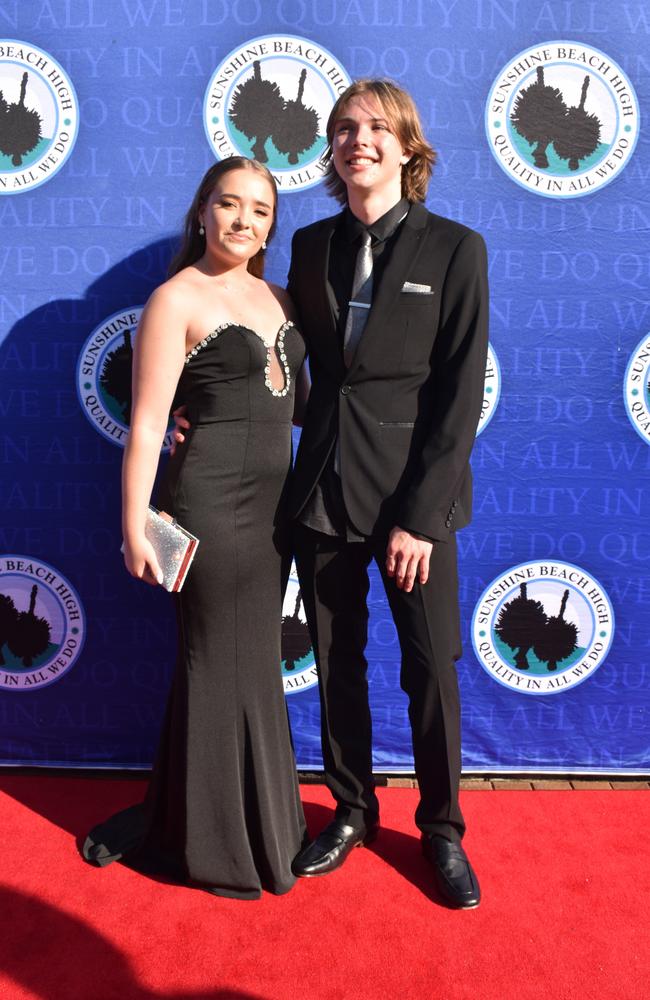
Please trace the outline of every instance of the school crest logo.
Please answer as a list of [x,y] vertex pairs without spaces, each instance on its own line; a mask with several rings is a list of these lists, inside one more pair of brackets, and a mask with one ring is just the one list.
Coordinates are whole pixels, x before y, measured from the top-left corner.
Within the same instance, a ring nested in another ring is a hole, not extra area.
[[492,581],[479,600],[472,620],[472,639],[476,656],[489,675],[504,686],[524,694],[541,695],[558,693],[574,687],[588,679],[606,658],[614,633],[614,617],[612,605],[603,587],[583,569],[565,562],[535,561],[514,567]]
[[482,409],[477,430],[477,436],[486,428],[493,416],[499,400],[501,389],[501,371],[497,356],[490,344],[488,348]]
[[292,694],[314,686],[318,681],[317,670],[305,615],[299,583],[294,565],[293,565],[286,592],[282,612],[282,673],[285,694]]
[[77,137],[79,121],[79,107],[74,88],[67,74],[50,54],[27,42],[0,39],[0,194],[13,194],[36,188],[58,172],[71,154]]
[[85,615],[77,593],[67,579],[46,563],[25,556],[8,555],[0,557],[0,690],[29,691],[46,686],[60,679],[71,669],[81,653],[85,635]]
[[626,410],[633,427],[646,443],[650,444],[650,334],[642,339],[633,352],[627,367],[624,386],[624,395]]
[[626,74],[606,53],[573,41],[554,41],[534,46],[522,52],[506,65],[493,83],[486,106],[486,129],[490,148],[501,168],[517,183],[532,192],[552,198],[573,198],[594,192],[611,182],[627,164],[634,150],[639,132],[639,110],[636,94]]
[[[85,343],[79,356],[76,379],[78,396],[83,412],[96,429],[109,441],[124,447],[130,426],[132,398],[131,380],[134,339],[143,307],[134,307],[111,315],[93,331]],[[172,445],[171,432],[174,420],[170,420],[161,451],[167,452]]]
[[208,140],[219,160],[235,154],[252,157],[269,167],[281,191],[305,190],[322,180],[325,167],[321,160],[327,144],[325,130],[328,117],[335,102],[351,81],[345,70],[329,51],[309,39],[286,35],[270,35],[250,40],[230,53],[215,70],[207,88],[204,101],[204,126]]

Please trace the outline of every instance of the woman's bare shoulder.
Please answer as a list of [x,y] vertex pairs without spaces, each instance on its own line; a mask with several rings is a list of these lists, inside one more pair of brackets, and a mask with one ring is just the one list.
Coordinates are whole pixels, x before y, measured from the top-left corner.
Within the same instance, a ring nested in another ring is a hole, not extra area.
[[192,302],[192,296],[196,288],[196,279],[191,268],[186,268],[171,277],[156,288],[149,299],[148,306],[158,309],[168,308],[177,311],[190,307]]
[[280,305],[287,319],[295,319],[296,313],[293,302],[288,293],[285,289],[278,285],[270,282],[266,282],[269,289]]

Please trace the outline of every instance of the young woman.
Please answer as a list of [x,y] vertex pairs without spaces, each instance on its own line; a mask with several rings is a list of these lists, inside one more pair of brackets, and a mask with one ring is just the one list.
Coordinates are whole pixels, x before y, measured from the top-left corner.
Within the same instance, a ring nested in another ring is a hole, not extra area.
[[296,776],[280,670],[282,583],[288,557],[284,526],[284,489],[290,465],[295,389],[304,358],[303,340],[291,319],[291,303],[284,291],[262,280],[264,251],[276,225],[277,191],[269,170],[254,161],[236,156],[213,165],[202,180],[187,216],[183,247],[171,267],[172,277],[153,293],[143,313],[135,347],[131,429],[123,463],[123,528],[126,566],[133,575],[153,584],[161,579],[159,565],[144,532],[145,519],[172,400],[176,394],[186,406],[191,429],[170,460],[158,504],[201,541],[178,603],[178,655],[160,748],[145,803],[126,810],[92,830],[83,848],[86,859],[102,865],[124,857],[135,867],[156,871],[227,897],[258,898],[262,889],[282,894],[294,883],[290,862],[300,848],[305,829]]

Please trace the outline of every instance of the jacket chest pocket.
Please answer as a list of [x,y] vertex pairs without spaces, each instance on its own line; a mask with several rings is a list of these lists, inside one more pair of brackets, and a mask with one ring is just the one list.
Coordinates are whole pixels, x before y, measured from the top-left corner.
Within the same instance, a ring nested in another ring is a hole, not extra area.
[[403,342],[400,366],[400,371],[405,374],[415,374],[421,371],[429,371],[430,359],[438,326],[439,310],[439,297],[435,293],[423,294],[403,293],[400,300],[400,306],[403,323]]

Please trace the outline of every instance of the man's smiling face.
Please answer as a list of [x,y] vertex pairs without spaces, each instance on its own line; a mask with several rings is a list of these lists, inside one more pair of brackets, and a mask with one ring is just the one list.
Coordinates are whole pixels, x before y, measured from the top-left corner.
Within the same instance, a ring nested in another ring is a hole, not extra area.
[[385,194],[394,204],[401,196],[401,168],[409,160],[409,154],[393,131],[380,103],[372,93],[366,93],[351,98],[342,109],[334,127],[332,146],[332,156],[336,171],[346,185],[349,193],[356,192],[360,194],[364,191]]

